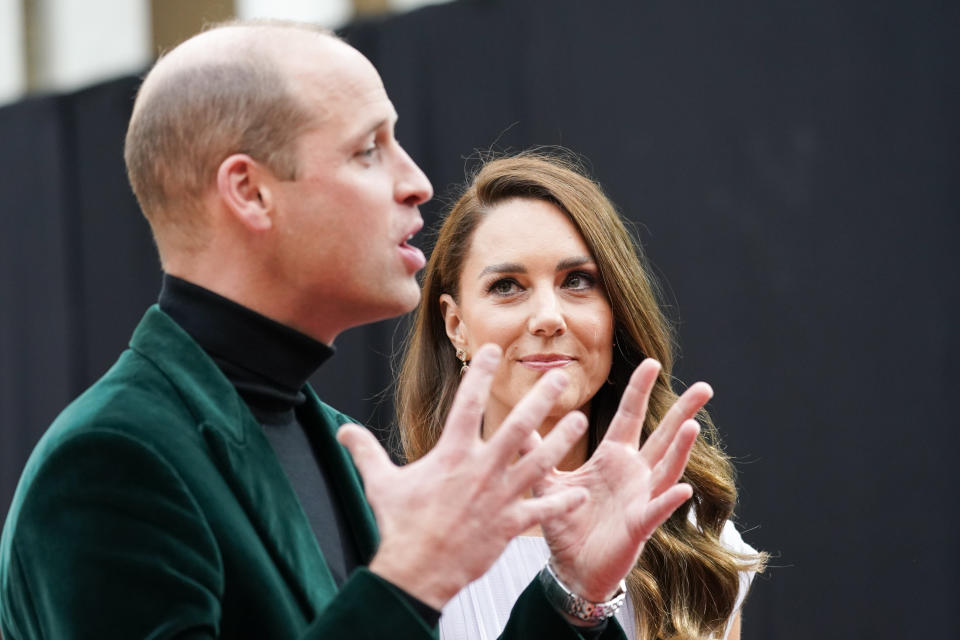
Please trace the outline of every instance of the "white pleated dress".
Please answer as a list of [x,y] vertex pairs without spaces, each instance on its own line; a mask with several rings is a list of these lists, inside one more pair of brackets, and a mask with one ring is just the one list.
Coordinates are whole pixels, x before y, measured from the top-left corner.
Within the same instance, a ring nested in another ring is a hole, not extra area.
[[[443,608],[439,626],[441,640],[495,640],[505,627],[514,603],[543,567],[549,557],[549,549],[542,537],[520,536],[511,541],[504,552],[486,573],[463,589]],[[754,549],[744,541],[734,525],[728,521],[722,530],[721,541],[727,548],[740,553],[757,553]],[[615,614],[628,639],[635,640],[634,608],[628,595],[627,603]],[[755,572],[741,572],[740,587],[735,611],[739,611]],[[728,636],[732,617],[724,632],[723,639]]]

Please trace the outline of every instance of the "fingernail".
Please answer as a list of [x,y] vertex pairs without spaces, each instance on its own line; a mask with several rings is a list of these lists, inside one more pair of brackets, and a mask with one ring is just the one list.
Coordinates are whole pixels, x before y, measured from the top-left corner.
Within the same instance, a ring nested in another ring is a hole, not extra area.
[[496,364],[500,356],[500,349],[495,345],[488,344],[481,347],[481,348],[475,355],[473,359],[475,363],[483,365],[490,364]]
[[571,436],[579,438],[585,433],[588,427],[588,421],[585,415],[578,411],[572,411],[568,416],[569,424],[568,428]]
[[577,420],[575,424],[577,428],[580,432],[585,432],[588,426],[589,422],[585,414],[581,412],[577,411]]
[[565,389],[569,384],[569,380],[566,374],[560,371],[552,371],[546,374],[552,378],[548,381],[556,390],[561,391]]

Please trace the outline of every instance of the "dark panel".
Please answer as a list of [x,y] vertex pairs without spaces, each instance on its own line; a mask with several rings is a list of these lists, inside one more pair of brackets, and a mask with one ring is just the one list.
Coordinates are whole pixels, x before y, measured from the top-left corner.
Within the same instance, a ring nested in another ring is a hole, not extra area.
[[61,114],[62,101],[57,98],[37,98],[0,109],[0,177],[0,200],[4,207],[4,229],[0,236],[0,413],[0,505],[4,518],[25,460],[48,423],[73,396],[78,370],[75,324],[77,301],[69,274],[73,266],[73,243],[68,232],[72,189],[64,171],[64,137]]
[[123,159],[123,142],[139,79],[130,76],[73,94],[70,101],[71,132],[77,155],[75,166],[77,184],[75,232],[80,253],[79,287],[82,294],[82,327],[86,356],[84,367],[84,387],[103,374],[126,346],[132,332],[147,307],[157,299],[161,272],[157,255],[146,220],[141,213],[127,181]]

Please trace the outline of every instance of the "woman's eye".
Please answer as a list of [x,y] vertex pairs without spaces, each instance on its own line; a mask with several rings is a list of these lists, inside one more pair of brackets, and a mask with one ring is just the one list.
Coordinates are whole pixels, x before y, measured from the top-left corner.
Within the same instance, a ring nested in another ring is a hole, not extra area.
[[497,295],[506,296],[515,293],[519,287],[515,281],[511,279],[500,279],[491,284],[488,291]]
[[565,287],[571,289],[583,290],[592,288],[595,283],[595,279],[592,275],[585,272],[571,272],[566,278],[564,284]]

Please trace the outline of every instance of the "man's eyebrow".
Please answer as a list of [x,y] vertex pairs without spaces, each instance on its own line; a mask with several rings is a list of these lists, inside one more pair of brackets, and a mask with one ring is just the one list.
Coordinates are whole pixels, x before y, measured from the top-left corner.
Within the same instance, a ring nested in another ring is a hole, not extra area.
[[478,279],[488,274],[495,273],[526,273],[527,271],[525,267],[518,263],[511,263],[507,262],[490,265],[483,269],[478,276]]
[[383,127],[394,128],[398,119],[395,115],[391,114],[390,116],[382,118],[367,126],[359,129],[359,133],[352,137],[351,140],[359,141],[364,140],[377,132]]
[[364,139],[370,135],[375,133],[382,128],[391,124],[391,119],[387,118],[384,118],[379,120],[370,126],[366,127],[363,132],[359,137]]
[[594,262],[592,258],[588,256],[579,256],[562,260],[557,264],[556,271],[559,272],[587,264],[591,264]]

